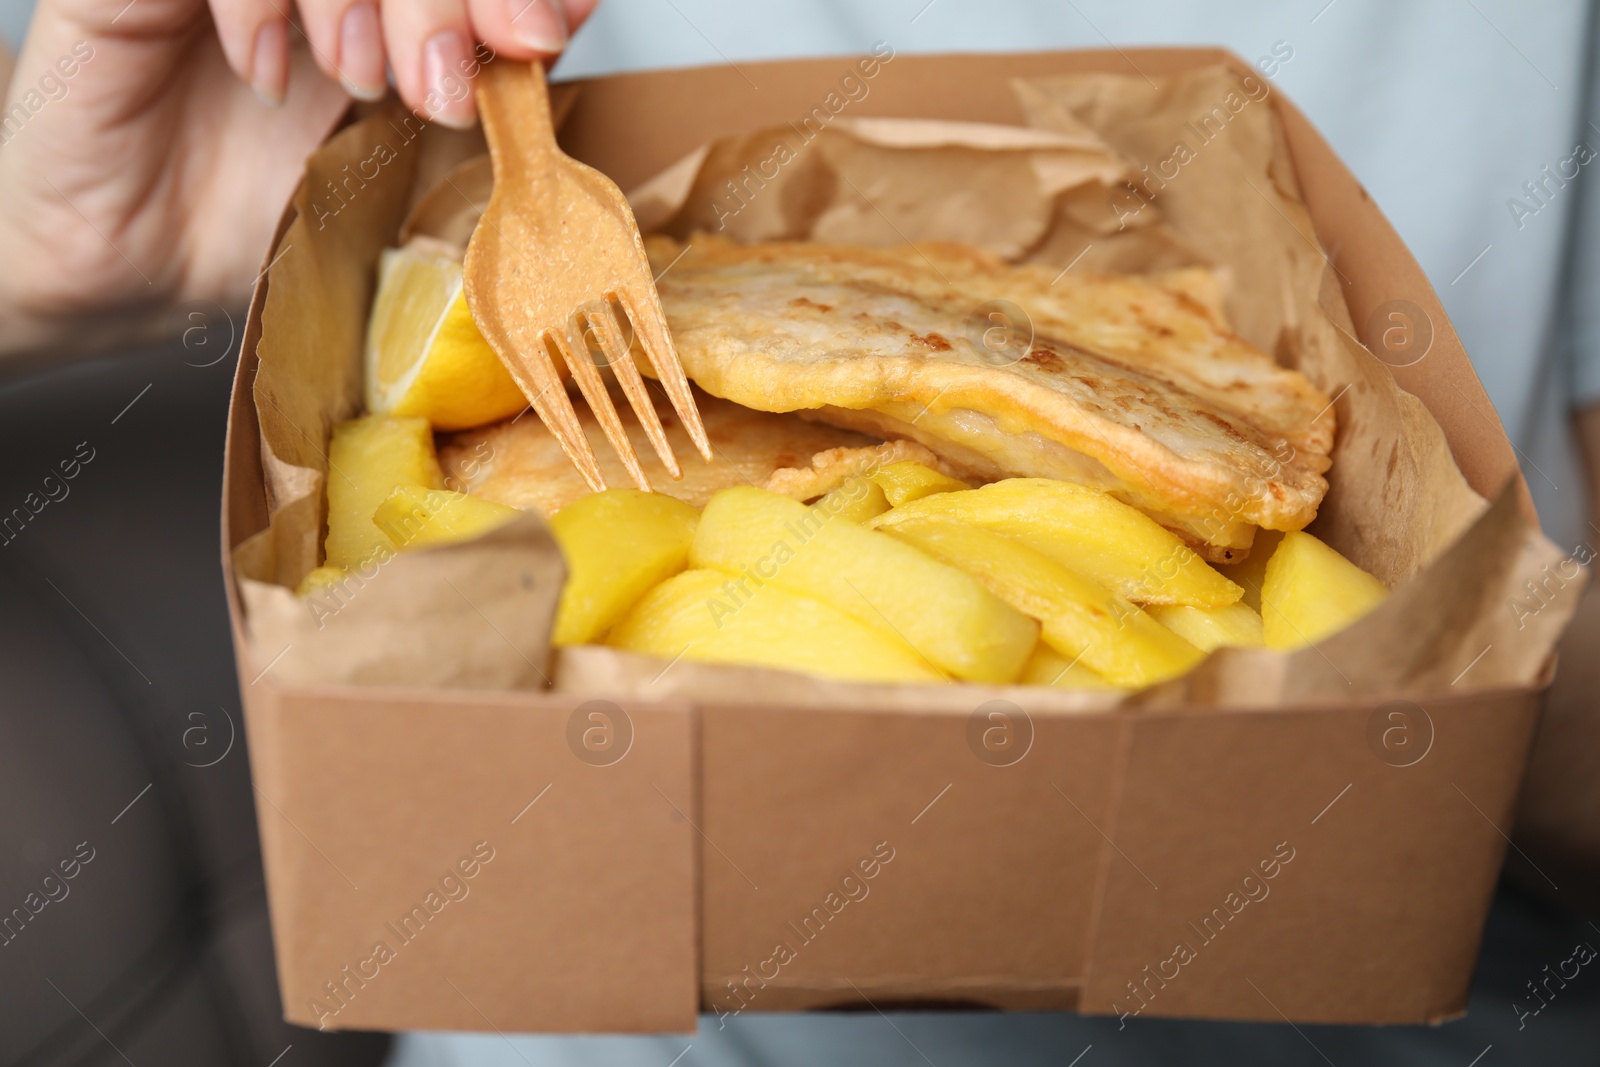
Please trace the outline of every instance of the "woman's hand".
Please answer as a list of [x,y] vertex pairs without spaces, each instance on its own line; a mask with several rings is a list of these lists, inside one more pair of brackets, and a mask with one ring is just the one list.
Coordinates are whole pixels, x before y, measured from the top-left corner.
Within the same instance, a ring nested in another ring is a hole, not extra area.
[[527,59],[555,54],[597,0],[354,0],[300,0],[297,10],[305,32],[290,23],[290,0],[215,0],[215,23],[205,0],[40,0],[0,117],[0,355],[59,346],[93,331],[94,323],[133,323],[153,309],[201,299],[236,306],[248,293],[277,219],[301,174],[305,157],[321,142],[353,96],[382,96],[386,62],[406,103],[422,117],[458,126],[474,121],[472,95],[461,74],[479,39],[501,56]]
[[[472,96],[453,92],[461,70],[473,61],[476,41],[487,43],[496,53],[520,59],[554,56],[565,48],[573,22],[585,18],[597,0],[453,0],[337,0],[297,0],[301,24],[317,67],[357,98],[373,100],[386,92],[385,64],[391,68],[402,99],[418,113],[447,125],[469,126],[476,118]],[[212,0],[218,32],[230,66],[266,100],[282,100],[286,89],[290,37],[301,32],[288,26],[288,0]]]

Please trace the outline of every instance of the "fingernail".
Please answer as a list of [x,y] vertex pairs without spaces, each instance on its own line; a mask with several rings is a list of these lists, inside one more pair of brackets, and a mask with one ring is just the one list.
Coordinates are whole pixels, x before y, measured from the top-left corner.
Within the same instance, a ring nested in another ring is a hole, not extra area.
[[425,43],[423,68],[425,91],[424,108],[431,119],[449,127],[468,128],[473,125],[476,115],[471,82],[465,72],[472,69],[466,37],[456,30],[445,30],[435,34]]
[[378,10],[372,3],[363,1],[348,7],[341,20],[338,53],[338,68],[342,84],[350,95],[363,100],[373,101],[382,98],[387,91],[384,56]]
[[564,9],[560,0],[507,0],[512,34],[519,43],[540,53],[557,54],[564,50],[569,40],[568,27]]
[[286,22],[274,20],[262,24],[257,31],[254,44],[250,77],[251,87],[260,99],[273,106],[282,105],[286,94],[288,75],[288,47]]

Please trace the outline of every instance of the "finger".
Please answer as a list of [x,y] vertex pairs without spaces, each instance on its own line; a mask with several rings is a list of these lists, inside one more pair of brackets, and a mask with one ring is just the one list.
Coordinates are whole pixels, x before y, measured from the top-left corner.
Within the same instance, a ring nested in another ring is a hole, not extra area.
[[477,117],[471,85],[484,57],[476,49],[465,0],[408,0],[384,5],[381,14],[389,62],[402,99],[422,117],[456,128],[470,127]]
[[563,0],[569,32],[574,34],[583,23],[587,20],[598,5],[599,0]]
[[514,59],[528,60],[553,56],[563,51],[569,38],[569,27],[565,7],[560,0],[468,0],[474,32],[499,53]]
[[[338,80],[351,95],[366,100],[380,99],[387,90],[384,41],[378,6],[374,0],[298,0],[302,23],[318,66],[330,77]],[[286,0],[272,0],[280,4]]]
[[289,68],[289,27],[286,12],[275,5],[274,0],[212,0],[212,13],[227,61],[236,74],[262,98],[274,104],[281,103],[286,92]]

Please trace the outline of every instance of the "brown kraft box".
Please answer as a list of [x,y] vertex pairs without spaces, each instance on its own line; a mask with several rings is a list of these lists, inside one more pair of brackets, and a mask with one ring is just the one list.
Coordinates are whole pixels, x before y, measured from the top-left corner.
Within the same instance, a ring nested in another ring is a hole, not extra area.
[[[1329,655],[1215,657],[1184,686],[1105,706],[1017,688],[854,698],[864,687],[821,687],[787,703],[766,672],[723,671],[714,690],[549,689],[548,618],[562,574],[541,524],[523,519],[472,544],[395,560],[362,596],[360,660],[269,629],[260,589],[294,582],[315,559],[315,537],[267,542],[269,518],[321,496],[285,497],[285,463],[257,411],[296,409],[289,388],[360,397],[340,356],[321,382],[257,380],[276,271],[265,272],[252,301],[231,409],[224,490],[223,545],[283,1004],[290,1022],[332,1028],[595,1032],[692,1031],[698,1014],[918,1005],[1313,1022],[1404,1023],[1444,1020],[1462,1011],[1551,661],[1507,662],[1506,619],[1557,634],[1577,596],[1565,590],[1547,610],[1507,611],[1503,591],[1551,570],[1561,553],[1539,538],[1511,448],[1425,276],[1369,197],[1304,118],[1274,90],[1269,96],[1305,203],[1358,342],[1373,348],[1391,303],[1414,309],[1432,328],[1425,360],[1391,362],[1392,379],[1432,414],[1469,488],[1491,502],[1435,568],[1390,599],[1382,625],[1424,631],[1441,612],[1475,620],[1429,672],[1389,671],[1325,686]],[[855,66],[844,57],[608,77],[562,92],[564,147],[631,190],[714,138],[804,116]],[[1167,76],[1221,64],[1241,74],[1253,69],[1222,51],[1176,50],[894,57],[879,66],[850,115],[1022,125],[1013,79],[1072,74]],[[318,300],[366,306],[377,249],[395,238],[390,222],[428,165],[373,156],[371,186],[330,210],[316,165],[284,219],[272,255],[287,254],[301,226],[331,210],[371,238],[345,260],[318,261]],[[445,639],[452,664],[423,679],[406,671]],[[314,468],[328,428],[289,421]],[[400,618],[422,595],[436,630]],[[1478,632],[1495,638],[1477,659],[1461,651]],[[560,666],[562,678],[585,677],[581,653]],[[1467,570],[1486,573],[1481,586],[1444,579]]]

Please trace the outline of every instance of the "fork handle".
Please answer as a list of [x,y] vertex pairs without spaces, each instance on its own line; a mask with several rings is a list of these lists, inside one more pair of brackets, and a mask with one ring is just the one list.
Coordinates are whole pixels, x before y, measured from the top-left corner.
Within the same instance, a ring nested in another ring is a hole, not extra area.
[[485,66],[478,79],[477,98],[479,113],[490,149],[495,183],[501,185],[504,170],[515,156],[521,166],[539,166],[548,155],[559,152],[555,139],[545,72],[541,61],[521,62],[502,58]]

